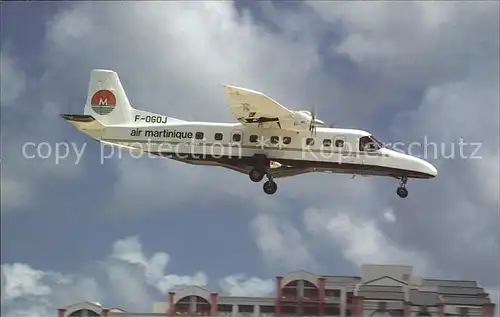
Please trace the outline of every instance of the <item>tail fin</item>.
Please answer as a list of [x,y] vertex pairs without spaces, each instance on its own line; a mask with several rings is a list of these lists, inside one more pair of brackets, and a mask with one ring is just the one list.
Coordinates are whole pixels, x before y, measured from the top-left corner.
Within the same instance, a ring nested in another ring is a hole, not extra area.
[[98,69],[93,69],[91,74],[87,99],[84,110],[84,115],[92,115],[99,122],[104,125],[114,125],[131,123],[134,109],[130,104],[123,87],[116,72],[110,70]]

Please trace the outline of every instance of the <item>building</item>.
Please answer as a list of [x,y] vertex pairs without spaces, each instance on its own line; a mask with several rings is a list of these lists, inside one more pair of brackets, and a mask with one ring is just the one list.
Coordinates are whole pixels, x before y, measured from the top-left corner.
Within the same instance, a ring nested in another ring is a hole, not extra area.
[[494,317],[495,307],[488,294],[474,281],[429,279],[413,275],[412,267],[391,265],[364,265],[360,276],[323,276],[304,271],[297,271],[276,277],[276,291],[273,297],[245,297],[223,296],[198,286],[189,286],[170,293],[167,301],[154,303],[152,313],[126,312],[119,309],[107,309],[98,303],[84,302],[71,305],[59,310],[59,317],[105,317],[204,316],[239,317],[337,316],[344,317],[379,316],[404,316],[408,317],[427,316],[473,316]]

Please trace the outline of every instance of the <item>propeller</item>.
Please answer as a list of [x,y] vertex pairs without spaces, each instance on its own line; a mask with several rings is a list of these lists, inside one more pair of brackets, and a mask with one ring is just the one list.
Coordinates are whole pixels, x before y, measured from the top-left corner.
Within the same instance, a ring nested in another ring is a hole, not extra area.
[[316,118],[316,113],[314,104],[313,103],[311,110],[311,119],[309,129],[311,132],[311,136],[316,135],[316,129],[317,125],[324,125],[324,122]]
[[316,131],[316,128],[314,124],[313,124],[315,120],[315,108],[314,103],[311,108],[311,117],[309,129],[311,133],[311,137],[312,136],[314,131],[314,135]]

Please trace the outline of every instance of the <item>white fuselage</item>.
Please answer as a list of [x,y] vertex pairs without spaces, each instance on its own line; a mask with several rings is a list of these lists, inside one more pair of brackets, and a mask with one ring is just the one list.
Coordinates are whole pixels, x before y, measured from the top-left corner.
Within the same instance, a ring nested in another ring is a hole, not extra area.
[[315,170],[345,173],[415,178],[432,178],[438,173],[432,165],[421,159],[379,146],[371,151],[360,150],[360,142],[372,136],[368,133],[360,130],[317,127],[313,134],[309,131],[297,132],[274,129],[250,128],[238,123],[189,122],[162,116],[157,116],[158,123],[151,123],[150,117],[147,123],[136,116],[135,122],[125,125],[107,126],[100,130],[81,130],[93,138],[107,144],[126,147],[167,156],[198,164],[222,157],[241,158],[250,158],[257,154],[264,154],[271,160],[284,165],[300,165],[305,168],[310,167]]
[[438,171],[424,160],[386,148],[368,132],[351,129],[325,128],[323,121],[316,118],[313,111],[291,110],[261,92],[231,85],[222,85],[229,102],[228,107],[238,123],[190,122],[134,108],[131,104],[116,72],[104,69],[92,69],[90,77],[87,98],[82,114],[61,114],[62,118],[72,123],[81,131],[102,143],[166,157],[190,164],[217,166],[247,174],[251,181],[259,182],[267,178],[262,187],[266,194],[274,194],[278,188],[274,178],[288,177],[311,172],[326,172],[395,177],[401,181],[396,193],[403,198],[408,196],[406,185],[408,178],[434,178]]

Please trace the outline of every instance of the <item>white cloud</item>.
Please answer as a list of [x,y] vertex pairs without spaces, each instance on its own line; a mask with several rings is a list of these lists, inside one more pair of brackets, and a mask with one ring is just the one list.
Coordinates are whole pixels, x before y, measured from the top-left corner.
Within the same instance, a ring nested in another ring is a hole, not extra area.
[[429,272],[434,273],[425,254],[404,247],[393,241],[382,232],[375,220],[358,218],[347,213],[339,213],[332,215],[330,210],[322,210],[310,209],[305,211],[306,226],[309,232],[314,235],[318,235],[328,239],[330,243],[338,247],[346,259],[360,268],[364,264],[395,264],[412,265],[420,272],[424,274]]
[[308,249],[307,245],[304,241],[301,233],[290,221],[283,217],[279,217],[275,215],[260,213],[252,221],[249,226],[259,249],[264,259],[270,264],[275,265],[288,270],[296,268],[313,269],[315,265],[313,256]]
[[[208,278],[204,272],[197,272],[192,275],[178,275],[171,273],[167,273],[168,254],[161,252],[157,252],[148,257],[144,251],[141,243],[136,235],[118,240],[113,244],[112,253],[106,258],[101,261],[84,264],[85,269],[78,273],[72,274],[41,270],[34,268],[27,264],[17,263],[5,263],[1,265],[2,275],[2,298],[3,316],[10,317],[24,316],[43,317],[53,316],[57,309],[67,305],[86,300],[99,302],[108,307],[118,307],[131,311],[151,311],[153,302],[159,298],[167,302],[167,292],[180,286],[192,285],[207,286]],[[224,278],[219,281],[223,291],[232,294],[263,294],[270,291],[273,285],[270,281],[254,277],[247,277],[239,273]]]
[[4,45],[4,49],[0,52],[0,66],[1,82],[1,106],[16,106],[15,102],[18,97],[23,94],[26,88],[26,75],[24,71],[19,68],[18,62],[8,49],[6,45]]
[[[80,100],[85,96],[89,68],[104,67],[117,70],[135,107],[188,119],[232,121],[220,84],[231,83],[263,91],[295,109],[307,109],[314,103],[324,119],[340,126],[379,127],[389,139],[416,140],[427,134],[433,140],[451,142],[460,136],[484,142],[487,158],[473,163],[442,160],[435,162],[440,171],[438,179],[424,182],[409,182],[410,197],[402,202],[395,197],[395,182],[330,175],[300,176],[291,180],[280,180],[278,195],[264,198],[260,186],[253,186],[246,176],[219,169],[188,166],[172,161],[143,159],[107,162],[118,167],[111,211],[172,210],[192,199],[193,193],[208,206],[224,207],[223,199],[237,199],[241,205],[256,210],[257,215],[249,227],[265,259],[286,268],[309,266],[314,253],[302,230],[285,211],[310,207],[303,222],[319,241],[339,250],[353,264],[376,261],[405,262],[426,270],[433,266],[449,268],[464,278],[479,271],[484,281],[497,272],[488,264],[497,259],[497,245],[498,167],[498,36],[496,10],[487,4],[403,3],[310,3],[314,13],[306,12],[302,4],[296,12],[275,9],[267,2],[264,15],[273,19],[280,31],[271,31],[255,21],[247,12],[240,16],[231,2],[170,2],[149,4],[123,3],[77,3],[62,11],[48,25],[48,42],[47,72],[41,82],[42,88],[58,88],[68,81]],[[170,258],[162,252],[147,258],[131,238],[116,245],[114,261],[119,267],[105,274],[119,292],[130,287],[136,289],[141,301],[149,288],[165,291],[170,285],[195,280],[202,284],[206,277],[200,273],[189,276],[165,275],[164,270]],[[49,163],[28,164],[19,158],[19,142],[13,142],[3,153],[16,153],[8,158],[8,192],[16,194],[35,191],[48,174],[76,175],[78,170],[73,167],[66,170]],[[130,268],[138,268],[135,275],[147,281],[129,285],[117,284]],[[51,114],[69,103],[44,97],[44,113]],[[44,131],[52,141],[61,135],[39,122],[25,138]],[[464,244],[475,253],[470,261],[463,260]],[[67,106],[64,112],[81,112],[83,107]],[[328,42],[326,34],[332,30],[336,39]],[[92,290],[95,284],[89,278],[84,284]],[[135,297],[122,294],[125,303]],[[324,45],[332,47],[322,57]],[[384,225],[391,226],[391,231],[382,231]],[[377,223],[381,215],[388,223]],[[396,213],[398,226],[391,224]],[[22,184],[13,184],[12,180],[23,180]]]
[[[141,4],[141,11],[133,3],[117,7],[111,5],[93,4],[77,5],[54,18],[48,31],[59,68],[87,69],[92,65],[105,65],[119,72],[131,100],[138,107],[189,119],[234,121],[227,108],[220,84],[231,83],[264,91],[292,108],[308,108],[313,102],[322,105],[319,110],[326,119],[332,115],[338,125],[344,126],[351,122],[359,126],[372,124],[374,115],[380,111],[395,112],[395,118],[383,122],[393,139],[418,140],[422,134],[449,141],[460,135],[475,139],[494,134],[491,129],[499,130],[495,120],[498,107],[496,95],[498,76],[490,72],[497,63],[495,40],[490,41],[490,35],[495,34],[495,17],[488,6],[407,3],[397,4],[398,16],[391,13],[396,7],[381,3],[371,3],[366,6],[355,3],[312,3],[308,4],[324,20],[318,22],[299,4],[299,14],[275,10],[268,2],[263,6],[266,17],[275,17],[281,32],[271,32],[246,13],[239,15],[231,3],[183,3]],[[379,219],[380,211],[388,206],[394,209],[396,203],[386,197],[395,195],[394,191],[374,184],[383,180],[358,179],[350,181],[341,176],[302,176],[293,180],[279,180],[279,193],[283,198],[269,204],[248,199],[250,191],[262,195],[260,187],[249,187],[247,177],[233,172],[184,165],[176,162],[144,159],[120,161],[113,206],[116,211],[143,210],[141,200],[150,202],[148,210],[174,209],[196,192],[200,199],[209,199],[223,193],[227,197],[241,197],[258,210],[281,209],[300,192],[303,205],[323,208],[333,206],[333,216],[344,209],[367,220]],[[377,79],[349,85],[341,80],[347,75],[337,70],[331,74],[317,48],[323,43],[322,32],[333,26],[343,26],[345,33],[332,42],[331,56],[349,58],[363,77]],[[255,239],[265,254],[273,254],[271,258],[284,259],[284,252],[275,253],[283,240],[274,216],[258,214],[252,225]],[[299,260],[286,260],[295,265],[304,265],[311,252],[300,230],[291,223],[291,238],[299,243]],[[425,195],[430,200],[445,201],[433,187],[439,179],[422,185],[410,183],[410,195]],[[441,176],[455,174],[452,167],[444,161],[437,161]],[[448,233],[452,242],[457,226],[471,225],[464,216]],[[306,32],[296,26],[297,19],[308,21],[312,31]],[[428,91],[423,100],[413,99],[412,91]],[[72,32],[74,21],[82,21],[85,26],[81,31]],[[472,191],[474,186],[454,182],[463,191]],[[399,226],[411,226],[407,219],[398,216]],[[471,125],[469,118],[479,116],[480,126]],[[110,19],[94,21],[104,13]],[[451,209],[440,213],[449,216],[456,211]],[[397,109],[382,106],[397,102]],[[390,213],[386,213],[385,221],[394,221]],[[392,233],[388,234],[393,240],[402,239]],[[401,246],[418,244],[401,241]],[[495,186],[488,186],[487,191],[493,193]],[[412,235],[422,227],[407,231]],[[470,166],[470,170],[489,170]],[[475,26],[484,31],[478,35]],[[100,49],[105,43],[108,49],[104,51]],[[322,21],[337,24],[321,25]],[[413,185],[420,191],[413,194]],[[82,65],[73,62],[78,57]]]
[[142,246],[137,237],[128,237],[128,238],[117,241],[113,247],[112,257],[132,264],[138,265],[144,268],[146,280],[148,284],[155,287],[161,292],[165,294],[175,286],[190,285],[196,285],[205,286],[208,282],[207,276],[202,272],[198,272],[191,276],[165,275],[164,272],[170,259],[168,254],[160,252],[152,255],[150,259],[146,258],[142,249]]
[[385,221],[390,223],[394,223],[396,220],[396,218],[394,212],[392,208],[388,208],[383,212],[383,216]]
[[14,300],[17,298],[25,296],[43,296],[49,294],[51,290],[48,286],[42,284],[41,281],[45,274],[43,271],[33,269],[27,264],[16,263],[12,264],[8,264],[2,265],[2,280],[6,282],[2,287],[3,300]]
[[271,279],[265,280],[260,278],[254,277],[247,278],[244,274],[237,274],[228,276],[221,280],[219,284],[224,293],[230,294],[232,296],[251,296],[262,297],[271,294],[274,290],[275,283]]

